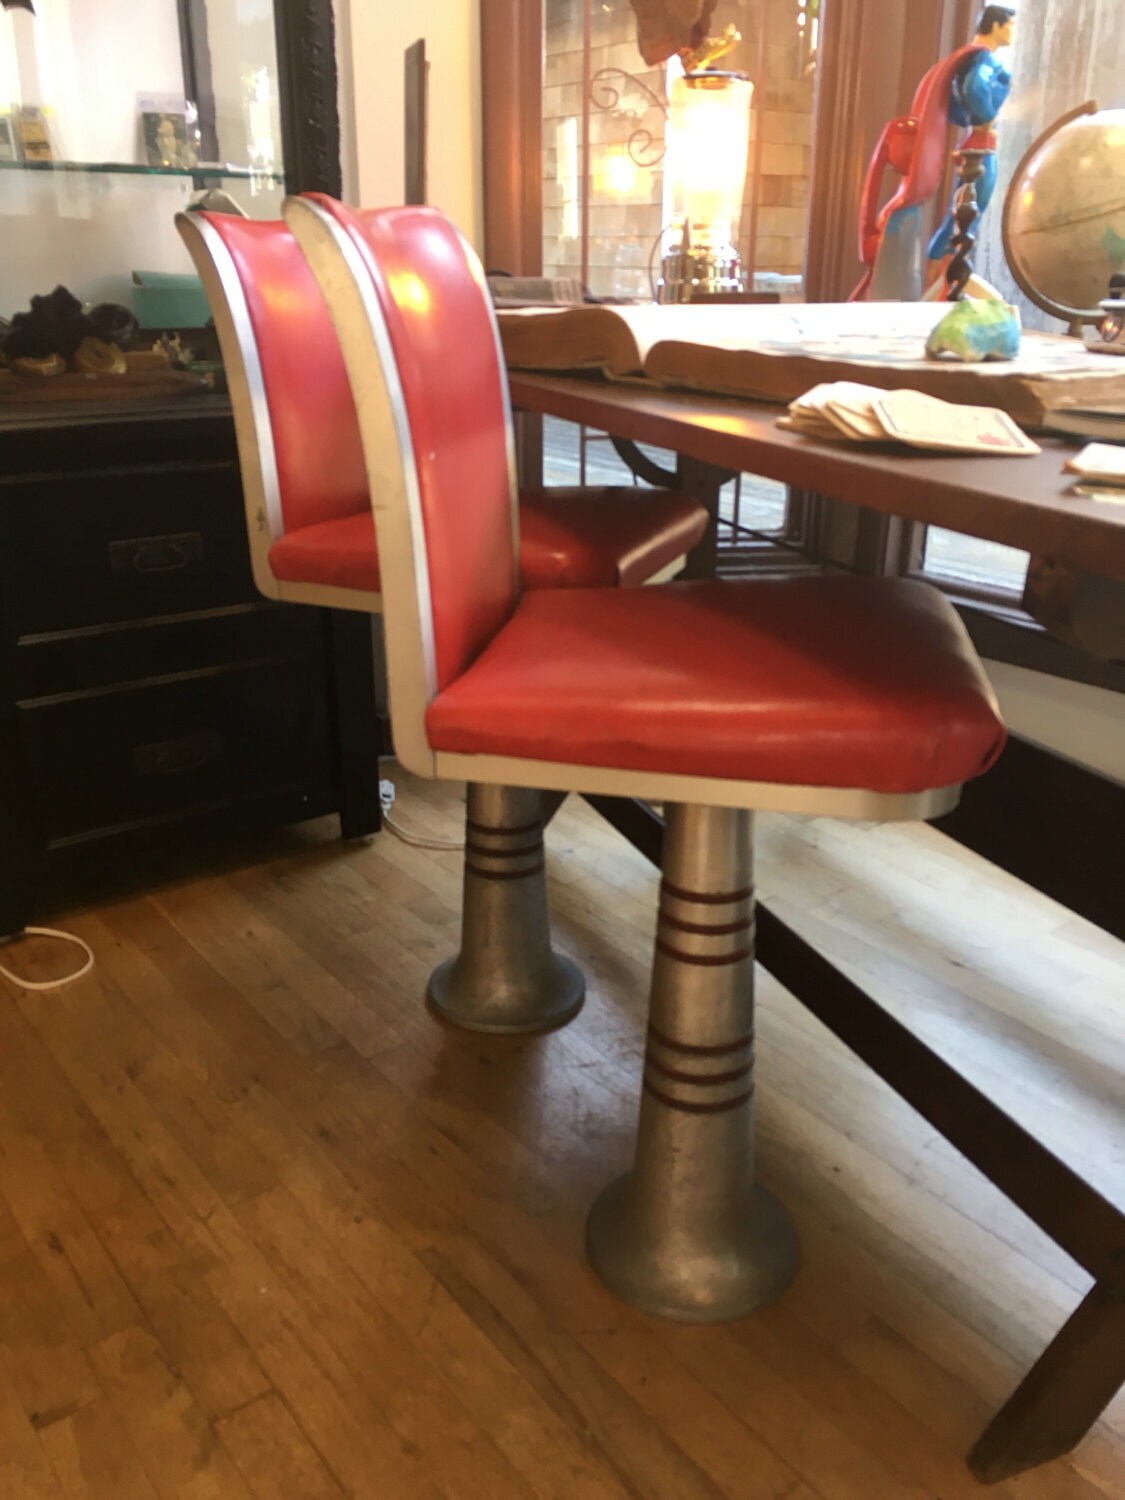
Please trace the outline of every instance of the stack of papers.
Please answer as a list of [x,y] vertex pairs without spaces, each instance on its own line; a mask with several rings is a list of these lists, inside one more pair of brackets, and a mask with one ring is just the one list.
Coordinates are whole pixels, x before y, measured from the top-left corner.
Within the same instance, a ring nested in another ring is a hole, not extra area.
[[1077,492],[1091,498],[1125,505],[1125,447],[1102,443],[1091,443],[1065,462],[1064,469],[1079,476],[1081,482],[1073,486]]
[[779,419],[778,425],[815,437],[858,442],[884,442],[892,440],[927,449],[1016,456],[1033,455],[1042,451],[1004,411],[989,407],[957,405],[910,389],[887,390],[855,382],[841,381],[818,385],[788,405],[788,415]]

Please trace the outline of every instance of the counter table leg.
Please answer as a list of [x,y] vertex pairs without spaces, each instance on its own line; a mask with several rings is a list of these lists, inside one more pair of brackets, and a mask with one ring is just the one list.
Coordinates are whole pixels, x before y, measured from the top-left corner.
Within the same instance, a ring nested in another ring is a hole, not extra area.
[[1067,1453],[1080,1442],[1125,1381],[1125,1245],[1116,1282],[1107,1279],[1096,1283],[982,1434],[968,1457],[972,1472],[985,1483],[995,1483]]

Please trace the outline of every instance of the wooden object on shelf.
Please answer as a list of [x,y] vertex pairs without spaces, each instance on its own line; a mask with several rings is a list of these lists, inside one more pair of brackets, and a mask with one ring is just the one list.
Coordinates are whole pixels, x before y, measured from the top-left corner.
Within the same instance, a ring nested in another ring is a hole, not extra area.
[[426,56],[425,39],[419,39],[404,51],[404,204],[424,204],[427,200],[428,133],[428,82],[429,66]]
[[165,363],[163,368],[128,369],[122,374],[99,375],[69,372],[49,377],[22,375],[0,368],[0,405],[39,405],[60,403],[157,400],[173,396],[189,396],[202,394],[208,390],[208,382],[201,376],[173,369]]
[[966,289],[974,273],[973,254],[977,237],[974,232],[981,212],[977,185],[984,173],[984,159],[989,153],[984,150],[965,148],[955,153],[954,161],[959,173],[959,184],[956,191],[952,213],[955,229],[950,245],[952,253],[945,269],[946,301],[959,302],[966,295]]

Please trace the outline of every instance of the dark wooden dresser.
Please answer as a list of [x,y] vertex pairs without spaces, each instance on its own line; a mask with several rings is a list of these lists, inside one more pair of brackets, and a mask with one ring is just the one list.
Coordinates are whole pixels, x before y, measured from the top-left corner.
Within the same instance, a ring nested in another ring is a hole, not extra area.
[[0,938],[31,922],[57,881],[143,860],[156,848],[188,847],[240,827],[281,824],[336,811],[348,838],[377,828],[379,723],[376,712],[369,618],[265,602],[251,581],[232,419],[224,397],[182,398],[158,409],[10,408],[0,411]]

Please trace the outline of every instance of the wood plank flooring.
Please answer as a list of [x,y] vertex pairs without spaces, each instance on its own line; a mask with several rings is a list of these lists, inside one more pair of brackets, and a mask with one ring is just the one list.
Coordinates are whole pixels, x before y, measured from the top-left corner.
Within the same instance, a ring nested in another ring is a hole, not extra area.
[[[0,979],[0,1496],[5,1500],[340,1500],[953,1500],[985,1493],[962,1463],[973,1438],[1087,1289],[1084,1274],[763,973],[759,983],[759,1172],[795,1213],[804,1266],[778,1305],[731,1328],[668,1326],[619,1306],[585,1267],[582,1225],[592,1197],[630,1160],[657,876],[593,811],[571,798],[547,834],[556,941],[589,975],[587,1006],[567,1030],[535,1040],[484,1039],[443,1027],[421,1004],[426,974],[457,940],[460,855],[410,848],[386,833],[365,846],[340,846],[331,821],[278,835],[246,861],[56,915],[97,950],[93,974],[60,993],[21,993]],[[925,828],[760,820],[758,886],[779,911],[1118,1202],[1125,1196],[1125,968],[1120,945]],[[1120,1500],[1125,1494],[1125,1399],[1120,1398],[1072,1457],[993,1488],[997,1500]],[[421,784],[396,771],[399,821],[430,837],[460,834],[460,788]],[[71,954],[27,939],[4,958],[37,979],[67,966]]]

